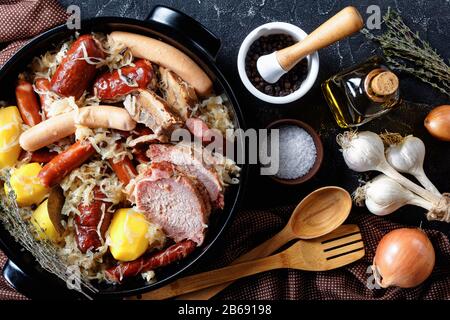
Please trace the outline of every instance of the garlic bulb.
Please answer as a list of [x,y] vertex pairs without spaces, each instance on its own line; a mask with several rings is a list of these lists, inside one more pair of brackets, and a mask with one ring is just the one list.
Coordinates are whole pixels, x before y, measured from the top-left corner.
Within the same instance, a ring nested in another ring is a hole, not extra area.
[[384,151],[384,145],[380,137],[375,133],[368,131],[362,132],[346,132],[337,136],[337,142],[342,148],[344,159],[348,167],[353,170],[359,172],[371,171],[372,170],[381,172],[393,179],[406,188],[433,204],[441,202],[441,197],[436,195],[429,191],[419,186],[403,176],[397,171],[387,162]]
[[390,145],[386,150],[386,158],[389,164],[395,169],[400,172],[410,174],[416,177],[417,180],[428,190],[436,195],[441,196],[440,192],[438,190],[428,178],[423,170],[423,166],[425,155],[425,146],[422,140],[411,135],[404,138],[399,143]]
[[382,216],[387,215],[406,205],[413,205],[421,207],[428,211],[432,209],[433,205],[429,202],[416,195],[392,179],[383,174],[382,174],[366,184],[365,188],[365,202],[366,206],[371,213]]
[[342,151],[345,162],[350,169],[357,172],[364,172],[372,170],[377,170],[376,168],[382,163],[386,161],[384,155],[384,145],[380,137],[376,134],[370,131],[356,132],[349,131],[337,136],[337,143],[343,148]]

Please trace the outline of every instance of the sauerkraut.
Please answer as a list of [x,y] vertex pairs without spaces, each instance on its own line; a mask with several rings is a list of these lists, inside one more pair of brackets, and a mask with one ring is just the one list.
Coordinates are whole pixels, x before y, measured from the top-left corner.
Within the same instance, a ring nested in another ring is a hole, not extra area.
[[111,72],[112,71],[121,68],[125,66],[133,66],[133,56],[130,50],[124,44],[116,42],[108,35],[106,35],[99,33],[94,33],[93,36],[101,45],[102,50],[106,53],[106,57],[100,66],[107,66]]
[[106,280],[104,273],[105,267],[104,262],[104,254],[108,251],[109,237],[107,237],[103,245],[94,252],[89,250],[85,253],[82,253],[78,248],[75,237],[75,229],[73,220],[73,216],[70,216],[67,224],[68,232],[64,239],[64,245],[58,249],[58,254],[71,266],[77,266],[80,272],[85,276],[91,280],[95,279],[101,281]]
[[130,159],[134,159],[131,153],[126,147],[125,149],[126,144],[119,143],[122,137],[117,131],[113,131],[108,129],[101,128],[91,129],[87,127],[78,124],[75,134],[77,140],[88,140],[103,160],[113,159],[114,163],[123,160],[124,157],[129,157]]
[[49,151],[58,153],[58,154],[66,150],[72,145],[74,141],[73,138],[69,137],[64,138],[46,147],[50,150]]
[[207,124],[209,128],[218,129],[225,137],[228,129],[234,129],[234,124],[233,124],[229,110],[224,104],[226,101],[226,96],[213,96],[204,100],[194,108],[193,115],[201,119]]
[[98,187],[105,197],[103,201],[117,204],[125,200],[125,195],[123,192],[123,184],[120,182],[115,174],[111,172],[107,162],[99,160],[89,162],[74,170],[61,182],[61,186],[64,192],[66,198],[63,210],[63,214],[68,215],[71,213],[79,214],[77,207],[80,203],[87,205],[92,202],[94,195],[93,191],[95,187]]

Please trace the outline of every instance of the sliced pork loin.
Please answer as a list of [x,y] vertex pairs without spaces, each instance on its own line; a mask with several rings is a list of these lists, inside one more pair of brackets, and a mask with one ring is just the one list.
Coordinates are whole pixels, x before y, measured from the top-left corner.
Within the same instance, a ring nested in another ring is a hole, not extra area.
[[154,163],[166,161],[176,165],[178,169],[185,174],[194,177],[205,186],[212,204],[214,208],[222,209],[224,206],[224,191],[223,184],[217,172],[214,167],[216,159],[208,153],[207,149],[189,144],[178,143],[177,145],[163,144],[154,144],[150,145],[147,155],[151,160]]
[[198,99],[194,88],[184,81],[176,74],[168,69],[160,66],[159,71],[160,71],[161,83],[162,84],[160,88],[164,95],[164,97],[167,102],[172,108],[184,121],[190,117],[194,106],[198,103]]
[[135,104],[129,101],[123,104],[132,118],[137,122],[145,125],[152,130],[156,136],[162,136],[166,138],[165,141],[175,129],[182,127],[183,123],[180,117],[174,113],[166,101],[150,90],[139,90],[135,96]]
[[185,175],[178,170],[177,166],[167,162],[161,162],[159,163],[154,163],[135,180],[132,198],[136,205],[137,210],[144,213],[149,220],[159,225],[170,238],[177,242],[187,239],[194,241],[198,246],[203,243],[211,208],[209,198],[203,185],[194,178]]

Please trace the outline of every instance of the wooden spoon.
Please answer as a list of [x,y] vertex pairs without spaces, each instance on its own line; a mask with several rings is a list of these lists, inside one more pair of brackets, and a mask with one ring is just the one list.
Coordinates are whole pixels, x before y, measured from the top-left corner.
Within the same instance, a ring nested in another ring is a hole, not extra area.
[[[300,202],[293,212],[286,226],[277,234],[254,249],[235,260],[232,264],[240,263],[268,256],[287,243],[295,239],[309,239],[316,238],[329,233],[341,225],[347,218],[350,212],[352,205],[352,200],[350,194],[345,190],[339,187],[333,186],[328,186],[316,190],[308,195]],[[212,297],[232,283],[231,282],[223,284],[185,295],[179,297],[179,299],[192,300],[205,300]]]
[[358,260],[364,256],[365,252],[363,243],[360,231],[357,225],[344,225],[322,237],[310,240],[300,240],[284,251],[278,254],[272,256],[202,273],[180,279],[162,288],[141,295],[143,299],[167,299],[185,293],[190,292],[218,284],[270,270],[285,268],[312,271],[325,271],[335,269],[351,263]]

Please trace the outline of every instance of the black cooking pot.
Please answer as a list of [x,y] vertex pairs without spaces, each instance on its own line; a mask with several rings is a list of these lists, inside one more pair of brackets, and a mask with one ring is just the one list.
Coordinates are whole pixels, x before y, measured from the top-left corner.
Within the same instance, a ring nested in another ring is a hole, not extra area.
[[[215,93],[224,94],[228,97],[228,105],[233,116],[236,128],[244,128],[244,123],[240,109],[232,90],[215,63],[215,57],[221,45],[220,40],[212,33],[199,23],[188,16],[176,10],[162,6],[156,6],[145,21],[116,17],[100,17],[82,21],[81,30],[69,30],[65,24],[48,31],[33,39],[11,58],[0,70],[0,86],[2,90],[1,100],[14,102],[14,83],[19,72],[23,71],[32,58],[44,53],[71,36],[77,31],[81,34],[93,32],[100,32],[107,33],[118,30],[142,34],[159,39],[176,47],[186,53],[205,70],[214,83]],[[97,294],[88,293],[95,298],[119,298],[148,291],[166,284],[194,266],[217,242],[233,214],[237,210],[246,178],[247,168],[243,165],[239,185],[230,186],[225,197],[225,207],[223,211],[212,215],[204,244],[184,260],[157,271],[157,282],[148,284],[138,277],[119,285],[114,285],[102,283],[93,283],[98,290]],[[30,253],[26,252],[2,226],[0,226],[0,247],[10,259],[4,268],[3,274],[9,283],[19,291],[31,298],[75,298],[83,296],[73,290],[69,290],[66,284],[54,275],[43,270]]]

